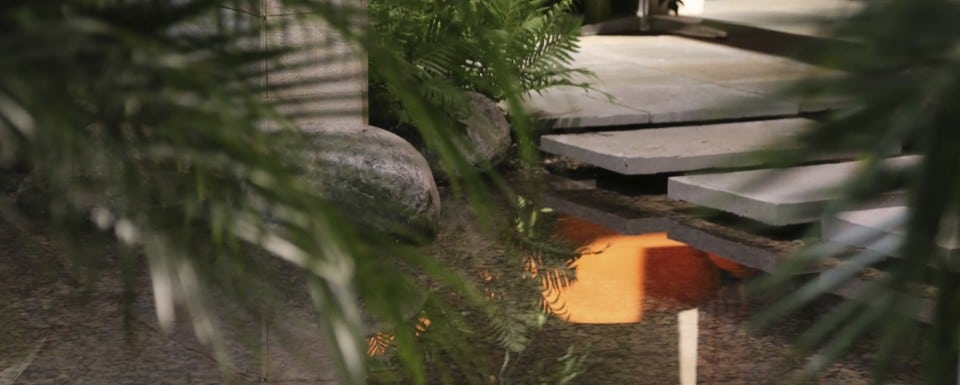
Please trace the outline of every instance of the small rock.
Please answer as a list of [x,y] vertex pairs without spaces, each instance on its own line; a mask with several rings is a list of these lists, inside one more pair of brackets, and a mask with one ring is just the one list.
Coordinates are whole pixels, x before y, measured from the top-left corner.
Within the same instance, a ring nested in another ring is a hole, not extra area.
[[[483,94],[472,92],[467,92],[468,97],[472,111],[470,115],[465,118],[459,120],[464,134],[459,140],[458,144],[461,152],[471,166],[477,168],[484,163],[494,166],[498,165],[505,160],[512,144],[510,124],[507,120],[503,111],[496,103]],[[439,173],[441,169],[439,159],[434,155],[428,155],[431,165],[435,171]]]

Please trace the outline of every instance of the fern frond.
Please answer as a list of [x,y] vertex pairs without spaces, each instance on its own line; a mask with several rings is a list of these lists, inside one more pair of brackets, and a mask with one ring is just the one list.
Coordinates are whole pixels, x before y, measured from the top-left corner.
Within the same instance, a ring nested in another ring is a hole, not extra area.
[[[448,0],[438,1],[416,0],[375,0],[370,3],[371,19],[384,45],[415,66],[411,68],[413,77],[424,83],[443,78],[462,89],[480,92],[496,100],[501,100],[507,92],[503,87],[504,82],[514,83],[519,93],[538,91],[558,85],[584,86],[583,82],[574,81],[579,76],[585,74],[587,70],[570,68],[573,62],[573,54],[578,48],[579,18],[570,14],[574,3],[570,0],[562,0],[552,4],[547,0],[516,1],[512,0]],[[431,93],[429,97],[434,100],[445,101],[451,98],[438,94],[453,90],[434,87],[423,91]],[[510,65],[499,69],[492,63],[504,62]]]

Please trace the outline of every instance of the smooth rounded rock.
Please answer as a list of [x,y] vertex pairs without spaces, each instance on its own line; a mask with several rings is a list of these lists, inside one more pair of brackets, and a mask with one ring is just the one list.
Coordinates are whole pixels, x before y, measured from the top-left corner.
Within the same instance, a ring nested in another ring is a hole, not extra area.
[[469,117],[460,121],[463,124],[471,149],[467,152],[472,163],[477,164],[484,160],[492,165],[496,165],[503,161],[512,143],[510,125],[500,107],[492,100],[482,94],[470,91],[468,94],[473,112]]
[[329,123],[300,128],[310,139],[310,176],[313,182],[320,186],[325,197],[335,203],[344,213],[364,227],[377,231],[391,233],[412,231],[421,235],[431,235],[435,232],[440,212],[440,197],[430,167],[422,155],[409,143],[395,134],[373,126],[347,123],[337,124]]
[[[493,101],[483,94],[468,91],[471,112],[468,116],[459,120],[461,137],[455,141],[461,153],[472,167],[478,168],[485,163],[495,167],[505,159],[512,144],[511,131],[510,125],[502,109]],[[436,172],[441,172],[440,163],[437,157],[431,154],[428,157],[432,166]],[[454,171],[455,175],[460,174]]]

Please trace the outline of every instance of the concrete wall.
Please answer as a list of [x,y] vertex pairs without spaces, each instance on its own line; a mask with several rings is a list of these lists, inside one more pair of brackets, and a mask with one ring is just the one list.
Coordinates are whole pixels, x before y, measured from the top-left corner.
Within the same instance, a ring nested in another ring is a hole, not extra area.
[[[256,7],[223,7],[226,15],[242,22],[248,17],[252,27],[260,28],[260,40],[250,43],[259,45],[263,49],[272,49],[288,47],[298,48],[298,52],[263,64],[262,92],[266,99],[279,102],[280,110],[292,118],[301,130],[311,131],[311,127],[329,123],[365,123],[367,78],[366,71],[366,57],[360,49],[349,43],[321,21],[308,14],[294,12],[284,8],[279,0],[259,0]],[[348,2],[366,7],[366,0]],[[347,4],[347,0],[330,0],[335,4],[340,3]]]

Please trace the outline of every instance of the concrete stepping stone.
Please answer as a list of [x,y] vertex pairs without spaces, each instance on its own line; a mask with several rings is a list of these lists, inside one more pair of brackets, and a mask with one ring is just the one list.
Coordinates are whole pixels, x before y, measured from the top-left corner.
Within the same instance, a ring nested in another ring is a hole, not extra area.
[[624,83],[623,85],[603,89],[614,97],[616,101],[629,106],[641,109],[649,114],[651,124],[716,121],[737,119],[769,117],[796,116],[801,110],[797,103],[709,83],[670,75],[671,82],[662,84]]
[[650,123],[650,116],[648,112],[627,106],[605,97],[599,92],[589,92],[583,89],[566,87],[558,87],[542,94],[529,95],[525,101],[525,106],[540,120],[546,123],[550,128],[560,130],[587,127],[599,127],[633,125]]
[[529,95],[525,103],[528,110],[546,120],[552,128],[561,129],[687,122],[703,122],[750,118],[795,116],[801,113],[837,108],[846,104],[843,99],[829,98],[807,99],[781,94],[782,89],[798,81],[839,76],[840,72],[816,67],[789,59],[683,38],[668,36],[588,36],[580,39],[580,51],[574,55],[574,65],[594,72],[595,77],[577,76],[574,81],[590,83],[595,89],[592,93],[571,87],[556,87]]
[[[780,169],[769,169],[673,177],[668,180],[668,196],[672,199],[681,200],[745,217],[776,226],[806,223],[818,220],[822,209],[829,201],[837,198],[841,187],[854,176],[860,166],[860,162],[844,162]],[[862,208],[888,207],[902,204],[904,194],[895,192],[881,197]],[[919,156],[903,156],[885,160],[889,167],[907,167],[919,160]]]
[[[639,175],[678,172],[724,167],[737,167],[759,165],[763,161],[757,155],[764,150],[785,151],[799,148],[790,141],[804,131],[813,122],[807,119],[787,119],[648,129],[572,134],[550,135],[541,137],[540,148],[545,152],[563,156],[625,175]],[[824,155],[817,160],[830,159],[838,156]]]
[[775,251],[771,248],[758,246],[754,244],[747,244],[740,240],[732,240],[718,234],[682,224],[676,224],[668,229],[668,238],[683,243],[700,250],[726,258],[739,264],[767,272],[773,272],[789,259],[789,255]]
[[544,205],[558,212],[585,220],[608,228],[622,234],[633,235],[666,231],[676,225],[673,221],[667,217],[632,211],[631,208],[613,204],[608,200],[604,199],[604,195],[612,195],[613,193],[596,190],[581,190],[577,191],[559,191],[542,196]]
[[799,2],[790,0],[739,0],[735,1],[712,1],[705,5],[701,17],[718,20],[739,25],[797,35],[824,37],[831,37],[829,23],[838,20],[844,20],[865,6],[865,2],[842,0],[812,0]]
[[[826,241],[875,251],[893,256],[897,256],[899,246],[905,238],[904,227],[908,218],[908,209],[904,206],[848,211],[843,212],[822,219],[822,238]],[[944,255],[954,257],[960,254],[960,241],[952,234],[956,234],[956,224],[952,225],[937,242],[939,249]]]

